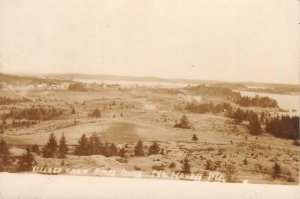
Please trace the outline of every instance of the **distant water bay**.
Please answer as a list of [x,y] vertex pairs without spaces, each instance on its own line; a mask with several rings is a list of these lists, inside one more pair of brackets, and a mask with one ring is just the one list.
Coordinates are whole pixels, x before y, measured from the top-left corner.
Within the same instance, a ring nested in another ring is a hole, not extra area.
[[[241,95],[244,96],[254,97],[256,95],[262,96],[262,97],[266,96],[270,98],[274,99],[278,102],[278,106],[283,109],[288,110],[290,114],[298,114],[299,116],[299,105],[300,99],[298,95],[289,95],[277,94],[261,93],[246,91],[240,91]],[[291,111],[293,110],[296,110],[296,112]]]

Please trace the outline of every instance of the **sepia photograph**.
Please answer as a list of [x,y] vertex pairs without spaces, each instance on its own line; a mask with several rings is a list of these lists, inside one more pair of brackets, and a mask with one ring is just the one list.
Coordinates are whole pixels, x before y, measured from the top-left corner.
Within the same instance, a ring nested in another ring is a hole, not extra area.
[[[299,103],[300,85],[299,81],[300,23],[300,0],[252,0],[248,1],[228,0],[164,0],[52,0],[38,1],[0,0],[0,175],[0,183],[18,181],[28,175],[32,179],[43,177],[75,179],[109,180],[132,180],[137,183],[140,179],[156,183],[204,183],[221,185],[258,184],[299,186],[299,136]],[[0,198],[10,197],[10,191],[0,187]]]

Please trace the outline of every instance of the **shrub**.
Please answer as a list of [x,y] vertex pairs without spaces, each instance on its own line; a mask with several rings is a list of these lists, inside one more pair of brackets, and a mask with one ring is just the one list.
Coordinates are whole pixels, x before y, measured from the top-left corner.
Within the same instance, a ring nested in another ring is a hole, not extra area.
[[77,83],[79,82],[70,84],[69,88],[67,88],[71,91],[81,91],[82,92],[87,91],[87,89],[85,85],[81,83]]
[[97,118],[101,117],[101,113],[99,109],[97,108],[89,115],[92,117],[97,117]]
[[128,163],[128,160],[124,158],[120,158],[115,160],[119,161],[117,162],[124,163]]
[[152,169],[155,170],[159,171],[164,170],[165,166],[166,165],[160,164],[162,165],[156,165],[152,166]]
[[196,142],[197,140],[198,142],[198,138],[196,134],[193,134],[192,140]]
[[173,169],[174,167],[175,169],[176,165],[173,161],[169,166],[169,168]]
[[214,171],[215,169],[215,165],[211,160],[207,160],[206,163],[205,169],[208,170]]
[[212,147],[208,147],[207,150],[208,151],[214,151],[216,150]]
[[223,148],[219,148],[218,151],[218,155],[222,155],[224,153],[225,149]]
[[300,146],[300,140],[294,140],[293,143],[293,145],[298,146]]
[[188,160],[187,156],[181,161],[182,165],[182,169],[181,172],[185,174],[190,174],[191,172],[191,166],[189,162],[189,158]]
[[189,121],[186,115],[183,115],[181,119],[180,118],[180,123],[177,123],[177,120],[174,126],[176,128],[191,129],[191,126]]
[[76,112],[75,113],[75,109],[76,108],[72,107],[71,112],[71,114],[75,114]]
[[276,162],[275,163],[272,169],[273,169],[272,177],[275,178],[279,178],[282,172],[281,166]]
[[226,174],[225,172],[226,176],[226,181],[229,182],[234,182],[235,180],[236,167],[235,166],[233,163],[230,163],[226,165]]

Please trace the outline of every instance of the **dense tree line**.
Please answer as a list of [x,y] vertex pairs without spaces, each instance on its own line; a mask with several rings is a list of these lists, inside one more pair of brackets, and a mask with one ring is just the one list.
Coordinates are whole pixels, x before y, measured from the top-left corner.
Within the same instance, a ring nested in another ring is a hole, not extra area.
[[299,139],[299,116],[291,116],[287,115],[272,117],[268,115],[263,112],[260,115],[253,111],[247,111],[249,110],[244,111],[241,109],[237,109],[229,114],[228,116],[234,119],[236,123],[240,123],[244,121],[248,121],[249,123],[249,131],[251,134],[258,135],[262,133],[263,131],[262,124],[265,124],[265,131],[277,137],[296,140]]
[[[116,156],[125,157],[128,152],[127,147],[118,148],[116,144],[105,142],[104,144],[96,134],[92,134],[91,136],[87,136],[83,134],[78,141],[76,145],[74,150],[74,154],[79,156],[102,155],[107,157]],[[52,132],[49,136],[48,141],[43,148],[42,152],[42,156],[46,158],[65,158],[69,151],[64,135],[60,138],[59,145],[56,138]],[[149,146],[148,153],[145,152],[143,143],[140,139],[134,147],[134,156],[142,156],[156,154],[160,154],[164,155],[165,152],[163,148],[155,141]],[[40,153],[38,147],[34,145],[31,146],[31,151],[36,153]]]
[[10,97],[0,96],[0,105],[9,105],[18,103],[25,100],[24,98],[23,100],[8,98]]
[[148,151],[148,153],[145,152],[144,148],[145,148],[142,141],[140,139],[135,146],[134,149],[134,155],[137,156],[145,156],[146,154],[151,155],[159,154],[164,155],[165,153],[164,148],[160,147],[159,143],[157,141],[151,142],[153,143],[149,146]]
[[268,107],[278,107],[277,101],[266,96],[265,97],[257,95],[254,97],[245,96],[237,98],[236,103],[240,105],[240,106],[247,107],[251,106]]
[[18,109],[13,109],[8,113],[2,116],[2,117],[6,118],[10,118],[18,120],[22,119],[33,120],[39,120],[41,121],[46,120],[50,120],[62,115],[63,113],[63,111],[59,109],[53,108],[34,107],[34,106],[30,108]]
[[232,106],[228,103],[221,103],[216,105],[212,103],[206,103],[190,102],[192,103],[188,103],[185,107],[185,109],[191,112],[196,113],[213,113],[226,112],[230,112],[233,110]]
[[28,128],[31,124],[35,124],[35,122],[27,120],[26,121],[22,121],[19,119],[20,120],[16,120],[14,119],[11,124],[13,127],[27,127]]
[[203,96],[213,96],[222,97],[233,98],[231,99],[240,97],[240,93],[239,92],[235,92],[230,89],[231,88],[226,88],[222,86],[215,86],[199,85],[197,86],[189,86],[185,88],[187,90],[200,95]]
[[258,114],[255,112],[251,110],[243,110],[239,108],[231,112],[229,112],[227,116],[234,119],[237,122],[235,123],[240,123],[244,121],[249,121],[254,118],[258,118]]
[[299,93],[300,91],[300,89],[298,85],[269,85],[272,87],[264,88],[247,88],[248,91],[255,92],[266,93],[283,94],[288,94],[286,95],[293,93]]
[[12,120],[11,125],[7,123],[6,119],[9,118],[2,115],[1,117],[2,117],[0,124],[0,134],[2,134],[6,131],[4,130],[8,128],[11,126],[15,128],[18,127],[24,127],[22,128],[26,127],[29,128],[29,126],[33,124],[37,124],[37,122],[35,121],[25,120],[17,119],[19,120],[14,119]]
[[147,88],[153,93],[157,93],[164,94],[173,95],[182,94],[183,92],[177,89],[165,88]]
[[[96,155],[103,155],[107,157],[120,155],[119,154],[120,151],[114,143],[106,143],[108,142],[102,143],[99,137],[95,134],[94,134],[89,137],[87,137],[84,133],[78,141],[78,143],[75,148],[75,155],[83,156]],[[123,156],[125,155],[124,148],[121,155]]]
[[299,116],[292,116],[286,115],[284,116],[278,116],[266,119],[266,131],[277,137],[291,139],[295,139],[293,140],[299,139]]
[[[252,134],[256,135],[260,135],[263,131],[262,127],[261,126],[261,122],[259,116],[256,112],[247,110],[245,111],[241,110],[243,109],[238,108],[238,109],[229,113],[228,114],[227,116],[234,119],[236,123],[240,123],[244,121],[248,121],[249,123],[249,132]],[[264,115],[263,113],[262,115]],[[262,116],[261,117],[262,119]]]
[[53,84],[58,84],[63,82],[64,80],[51,79],[45,78],[41,78],[30,76],[22,76],[12,75],[0,73],[0,78],[2,82],[6,82],[7,84],[20,85],[38,84],[40,84],[45,83],[50,85]]

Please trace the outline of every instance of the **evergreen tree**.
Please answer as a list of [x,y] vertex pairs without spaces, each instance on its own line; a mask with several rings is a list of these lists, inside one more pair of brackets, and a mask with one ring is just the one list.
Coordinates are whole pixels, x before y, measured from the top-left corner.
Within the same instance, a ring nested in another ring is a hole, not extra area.
[[144,156],[143,143],[140,139],[135,147],[135,156]]
[[235,172],[236,174],[236,167],[234,163],[235,162],[228,162],[228,164],[227,162],[225,166],[226,168],[225,173],[227,183],[228,182],[234,182],[236,179]]
[[157,143],[155,140],[149,148],[149,153],[147,154],[151,155],[154,154],[158,154],[160,152],[160,148],[158,143]]
[[177,166],[176,165],[173,161],[169,166],[169,168],[173,169]]
[[299,140],[300,136],[299,131],[299,116],[291,116],[288,115],[284,116],[280,116],[282,117],[277,116],[272,118],[268,118],[266,121],[266,131],[277,137],[286,138],[288,139]]
[[76,112],[75,113],[75,109],[72,105],[71,114],[75,114]]
[[114,143],[112,143],[109,145],[108,156],[114,156],[118,155],[118,149]]
[[283,172],[282,171],[281,167],[276,161],[273,167],[273,172],[272,176],[273,178],[277,178],[281,176],[279,175]]
[[242,110],[239,108],[234,112],[233,118],[234,118],[236,123],[241,123],[242,122],[244,118],[244,114]]
[[92,117],[98,117],[96,118],[101,117],[101,113],[99,109],[97,107],[91,114]]
[[103,145],[98,136],[94,133],[91,137],[90,135],[89,142],[89,151],[90,149],[89,153],[92,155],[100,154],[104,153],[102,151]]
[[109,143],[107,142],[106,141],[102,149],[102,154],[107,157],[108,157],[110,152],[109,151]]
[[75,154],[81,156],[85,156],[90,155],[90,150],[88,140],[85,134],[83,134],[79,140],[75,150]]
[[249,123],[249,127],[250,133],[254,135],[258,135],[262,134],[262,130],[261,125],[257,116],[257,115],[254,117],[252,117]]
[[206,167],[205,165],[206,168],[204,169],[213,171],[217,168],[215,168],[215,164],[210,160],[207,160],[206,163]]
[[265,123],[266,115],[263,111],[260,116],[260,119],[261,123]]
[[3,134],[4,132],[4,125],[2,123],[0,126],[0,134]]
[[9,146],[8,148],[7,144],[3,138],[1,138],[0,143],[0,165],[3,164],[3,165],[7,165],[9,162],[9,158],[10,154],[9,151]]
[[5,117],[2,117],[2,126],[5,127],[6,123],[7,125],[6,118]]
[[40,154],[39,146],[36,144],[31,147],[31,151],[37,154],[37,155],[41,155]]
[[198,142],[198,138],[196,134],[193,134],[192,140],[196,142],[197,140]]
[[187,156],[181,161],[182,165],[182,171],[181,172],[185,174],[190,174],[191,172],[191,166],[189,162],[189,158],[188,160]]
[[68,147],[66,143],[66,140],[64,134],[63,134],[59,142],[58,151],[58,157],[60,158],[64,158],[67,156],[65,156],[68,152]]
[[119,156],[123,158],[127,157],[126,156],[126,149],[124,147],[120,149],[119,152]]
[[183,115],[181,119],[180,118],[180,123],[175,122],[177,123],[174,125],[174,127],[179,128],[190,129],[191,127],[190,123],[186,115]]
[[26,152],[20,159],[19,164],[19,171],[28,171],[32,170],[32,167],[35,161],[34,157],[31,152],[29,147],[27,147]]
[[58,145],[57,142],[56,138],[53,133],[51,133],[48,140],[47,144],[44,146],[43,153],[43,157],[48,158],[54,158],[56,156],[57,150]]

